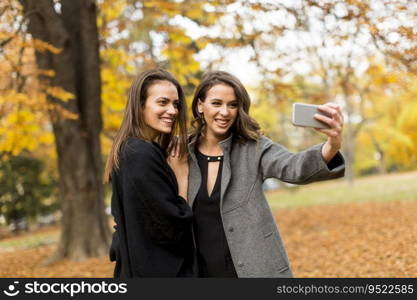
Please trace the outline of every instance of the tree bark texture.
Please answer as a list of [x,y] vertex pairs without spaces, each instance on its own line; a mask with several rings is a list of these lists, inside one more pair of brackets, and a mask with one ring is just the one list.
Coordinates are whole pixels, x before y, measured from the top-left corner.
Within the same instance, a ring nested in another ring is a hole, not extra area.
[[350,185],[354,185],[354,178],[353,167],[354,163],[355,143],[355,139],[353,131],[353,125],[352,118],[353,114],[352,109],[352,104],[351,104],[348,92],[344,89],[345,102],[346,106],[347,118],[346,129],[347,127],[344,145],[344,150],[346,165],[346,174],[345,176]]
[[65,102],[50,96],[49,101],[64,108],[77,116],[77,119],[65,118],[51,111],[51,118],[58,156],[58,160],[62,219],[62,226],[61,237],[55,259],[66,257],[75,260],[82,260],[87,258],[107,254],[110,238],[110,232],[104,211],[103,186],[101,182],[102,170],[101,152],[99,136],[102,128],[101,111],[101,88],[98,32],[96,24],[96,5],[94,0],[60,0],[60,10],[52,0],[20,0],[29,19],[28,29],[33,38],[41,40],[61,49],[60,54],[53,54],[47,51],[36,53],[37,65],[42,69],[53,70],[55,75],[50,81],[51,85],[58,86],[75,95],[75,99]]

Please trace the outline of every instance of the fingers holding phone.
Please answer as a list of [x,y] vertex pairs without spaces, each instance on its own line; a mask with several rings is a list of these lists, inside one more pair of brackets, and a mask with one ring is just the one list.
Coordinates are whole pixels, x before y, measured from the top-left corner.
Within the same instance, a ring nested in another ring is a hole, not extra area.
[[328,103],[318,106],[317,109],[321,112],[325,113],[327,115],[319,114],[315,114],[314,117],[317,120],[326,124],[330,128],[322,129],[315,129],[318,131],[325,134],[329,137],[332,146],[339,146],[341,145],[343,125],[344,124],[343,115],[340,106],[336,104],[332,103]]
[[324,148],[330,154],[336,152],[341,148],[343,124],[344,124],[343,115],[340,106],[334,103],[327,103],[323,105],[315,105],[300,103],[294,103],[293,108],[293,124],[296,126],[311,127],[320,132],[326,135],[328,139]]
[[326,114],[325,115],[321,114],[316,114],[314,117],[318,120],[327,124],[330,128],[334,128],[341,129],[343,126],[343,114],[342,114],[340,106],[336,104],[332,103],[325,103],[327,104],[317,106],[317,109],[322,112]]
[[328,139],[322,148],[322,155],[324,159],[327,163],[332,159],[341,148],[343,132],[343,115],[341,109],[337,104],[331,103],[326,103],[326,104],[318,106],[318,110],[325,113],[327,115],[326,117],[320,114],[317,114],[313,117],[326,124],[331,128],[327,129],[315,129],[318,131],[327,135]]

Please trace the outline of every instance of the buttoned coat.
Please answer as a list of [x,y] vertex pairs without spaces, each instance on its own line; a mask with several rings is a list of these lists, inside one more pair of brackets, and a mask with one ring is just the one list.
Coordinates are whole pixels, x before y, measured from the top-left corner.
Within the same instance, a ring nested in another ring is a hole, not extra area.
[[[226,237],[232,258],[238,277],[293,277],[286,251],[281,237],[270,208],[265,197],[262,187],[264,180],[268,178],[276,178],[282,181],[295,184],[304,184],[319,181],[338,178],[344,176],[344,161],[340,152],[333,158],[331,163],[326,164],[321,153],[322,144],[316,145],[304,151],[297,153],[291,153],[284,147],[263,136],[257,141],[239,142],[235,141],[232,135],[220,143],[224,156],[222,173],[220,206],[223,225]],[[188,144],[189,156],[189,172],[188,203],[192,206],[201,184],[201,173],[195,156],[196,138]],[[337,165],[330,170],[328,165]]]

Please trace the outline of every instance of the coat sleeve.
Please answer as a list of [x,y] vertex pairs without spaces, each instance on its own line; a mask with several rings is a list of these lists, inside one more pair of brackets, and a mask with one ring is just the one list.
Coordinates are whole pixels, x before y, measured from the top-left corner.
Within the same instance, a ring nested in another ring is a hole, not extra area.
[[339,151],[332,160],[327,165],[322,156],[321,151],[323,144],[318,144],[298,153],[291,153],[283,146],[273,142],[269,139],[265,137],[261,137],[260,145],[261,149],[260,166],[262,174],[264,180],[268,178],[276,178],[285,182],[297,184],[305,184],[317,181],[339,178],[344,176],[345,166],[343,157]]
[[120,167],[120,172],[122,176],[123,209],[127,227],[134,230],[136,226],[140,226],[148,237],[158,244],[173,244],[180,243],[185,232],[189,228],[192,216],[192,210],[184,199],[178,195],[178,188],[175,176],[170,168],[161,152],[153,145],[144,141],[136,140],[127,145],[122,152]]

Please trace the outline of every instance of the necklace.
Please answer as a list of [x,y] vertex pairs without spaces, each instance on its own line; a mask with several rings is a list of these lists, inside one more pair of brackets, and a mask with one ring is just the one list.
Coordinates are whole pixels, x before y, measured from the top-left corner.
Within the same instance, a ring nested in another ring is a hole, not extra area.
[[203,156],[208,162],[216,162],[223,161],[223,155],[215,156],[209,156],[202,153],[198,150],[199,154]]

